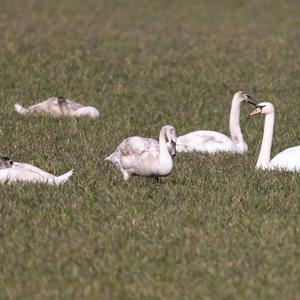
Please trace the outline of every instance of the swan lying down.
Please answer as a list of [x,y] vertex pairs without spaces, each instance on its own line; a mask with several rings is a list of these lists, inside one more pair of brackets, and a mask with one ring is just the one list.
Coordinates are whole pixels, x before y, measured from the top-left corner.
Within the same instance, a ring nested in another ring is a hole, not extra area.
[[[159,137],[159,143],[156,139],[139,137],[139,136],[130,137],[122,141],[120,145],[116,149],[114,153],[104,159],[111,162],[122,172],[124,180],[127,181],[131,175],[154,177],[166,176],[171,174],[173,167],[173,157],[175,156],[176,148],[176,131],[174,127],[170,125],[162,126]],[[169,149],[167,143],[167,142],[171,143]]]
[[178,137],[177,142],[176,151],[179,152],[194,152],[192,151],[201,152],[212,153],[212,154],[220,152],[243,153],[247,151],[248,147],[243,138],[240,126],[240,107],[242,102],[245,102],[254,105],[256,104],[251,101],[251,96],[241,90],[234,95],[232,100],[229,124],[231,137],[226,136],[222,133],[214,131],[206,130],[195,131]]
[[41,183],[45,183],[51,185],[57,185],[62,184],[69,180],[73,173],[73,170],[70,171],[60,176],[56,176],[42,170],[36,167],[26,163],[15,162],[10,159],[6,157],[0,157],[0,183],[5,183],[20,182]]
[[84,106],[72,100],[61,98],[63,97],[51,97],[44,101],[26,108],[25,108],[18,103],[14,106],[17,113],[24,115],[39,114],[50,115],[54,117],[67,116],[81,117],[85,117],[98,118],[100,115],[99,111],[95,107],[89,106]]

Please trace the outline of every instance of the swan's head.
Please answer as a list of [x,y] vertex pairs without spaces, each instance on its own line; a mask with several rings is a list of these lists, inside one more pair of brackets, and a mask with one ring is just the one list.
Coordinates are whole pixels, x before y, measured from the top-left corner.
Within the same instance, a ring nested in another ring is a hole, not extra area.
[[99,111],[94,107],[90,106],[85,106],[76,110],[73,115],[76,117],[81,117],[85,116],[93,118],[98,118],[100,115]]
[[239,100],[241,102],[246,102],[255,106],[257,105],[253,102],[252,101],[252,97],[247,93],[243,91],[238,91],[240,92],[235,93],[234,98]]
[[274,113],[274,107],[272,103],[266,102],[262,102],[257,105],[255,110],[251,113],[250,112],[250,116],[254,116],[258,114],[270,114]]
[[4,169],[11,168],[13,164],[13,162],[10,158],[6,157],[0,157],[0,170]]
[[162,128],[165,130],[165,131],[167,143],[168,149],[171,156],[175,156],[176,154],[176,148],[177,138],[176,129],[171,125],[167,125]]

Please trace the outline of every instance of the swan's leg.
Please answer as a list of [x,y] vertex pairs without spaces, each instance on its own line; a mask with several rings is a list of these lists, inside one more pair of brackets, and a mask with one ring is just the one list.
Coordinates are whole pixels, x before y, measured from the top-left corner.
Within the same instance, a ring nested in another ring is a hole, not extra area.
[[115,159],[114,164],[117,168],[119,170],[122,172],[124,181],[127,181],[129,179],[130,175],[122,166],[120,162],[121,161],[116,160]]
[[128,180],[130,176],[126,170],[124,169],[123,168],[119,162],[116,162],[115,164],[117,168],[121,171],[123,175],[123,179],[126,181]]
[[128,180],[130,176],[125,170],[121,170],[122,174],[123,172],[123,177],[124,181],[127,181]]
[[116,168],[122,172],[124,181],[127,181],[129,178],[131,174],[130,174],[124,169],[120,160],[118,156],[114,154],[106,158],[106,160],[108,160],[112,162],[116,167]]
[[159,184],[157,183],[161,184],[162,182],[162,178],[158,176],[156,176],[155,178],[154,176],[155,183],[156,183]]
[[134,174],[134,170],[130,168],[131,169],[126,169],[126,170],[122,168],[122,170],[121,170],[123,174],[124,177],[123,177],[126,182],[128,180],[130,176]]

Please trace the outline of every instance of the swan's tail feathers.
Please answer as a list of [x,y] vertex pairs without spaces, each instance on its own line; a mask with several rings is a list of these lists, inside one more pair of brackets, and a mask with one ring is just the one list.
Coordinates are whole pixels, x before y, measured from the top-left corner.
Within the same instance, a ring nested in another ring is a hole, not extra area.
[[73,169],[68,172],[60,176],[57,176],[55,179],[55,183],[56,185],[63,184],[69,180],[69,179],[73,174]]
[[110,161],[110,162],[114,163],[116,159],[115,154],[116,153],[112,153],[112,154],[106,157],[105,159],[106,161]]
[[14,106],[16,112],[23,115],[28,113],[28,109],[25,108],[18,103],[17,102]]
[[115,152],[105,158],[105,161],[109,161],[113,164],[117,166],[119,169],[120,164],[121,166],[120,158],[118,154],[118,153]]
[[117,152],[115,152],[113,153],[104,159],[107,161],[109,161],[114,165],[120,170],[123,169],[121,162],[120,157]]

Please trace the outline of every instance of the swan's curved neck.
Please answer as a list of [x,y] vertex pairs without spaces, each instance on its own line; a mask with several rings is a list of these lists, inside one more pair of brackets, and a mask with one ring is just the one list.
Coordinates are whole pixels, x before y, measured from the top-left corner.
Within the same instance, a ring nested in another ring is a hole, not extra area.
[[240,126],[240,107],[241,103],[239,99],[235,97],[234,97],[232,101],[230,116],[230,121],[229,123],[231,138],[234,144],[238,144],[244,142],[243,137]]
[[269,168],[271,151],[273,135],[273,131],[275,119],[275,112],[266,115],[265,120],[263,137],[260,152],[256,166],[256,168],[261,169],[265,169]]
[[170,156],[167,146],[166,135],[166,129],[163,127],[160,132],[159,139],[159,146],[160,152],[159,157],[160,163],[163,163],[169,160]]

